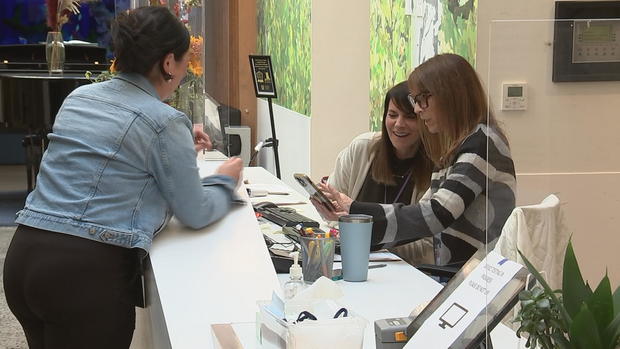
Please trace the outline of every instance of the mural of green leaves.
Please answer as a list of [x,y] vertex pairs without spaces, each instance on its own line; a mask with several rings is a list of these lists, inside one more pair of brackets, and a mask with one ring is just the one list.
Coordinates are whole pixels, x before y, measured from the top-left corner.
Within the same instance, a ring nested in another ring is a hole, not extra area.
[[460,55],[467,59],[470,64],[475,67],[477,43],[477,29],[476,16],[477,0],[471,0],[462,1],[455,0],[442,0],[442,19],[439,33],[440,53],[455,53]]
[[[404,1],[382,0],[371,0],[370,17],[370,129],[376,131],[381,129],[384,96],[386,91],[395,84],[407,78],[412,69],[412,38],[410,34],[411,28],[411,17],[405,14]],[[435,37],[438,43],[437,52],[433,52],[427,58],[437,53],[456,53],[463,56],[475,67],[477,30],[476,17],[477,0],[440,0],[435,5],[440,11],[439,30]],[[413,6],[429,5],[433,3],[426,0],[414,0]]]
[[379,130],[381,126],[384,99],[386,91],[397,83],[406,79],[411,69],[410,28],[410,17],[405,15],[404,1],[382,0],[372,0],[370,7],[370,124],[371,130]]
[[257,0],[258,19],[258,53],[271,56],[278,96],[274,103],[304,115],[310,115],[311,89],[311,0]]

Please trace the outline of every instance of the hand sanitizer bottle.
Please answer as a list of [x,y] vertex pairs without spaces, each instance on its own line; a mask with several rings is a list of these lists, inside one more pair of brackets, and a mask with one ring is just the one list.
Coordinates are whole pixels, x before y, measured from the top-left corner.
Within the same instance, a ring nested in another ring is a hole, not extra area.
[[289,300],[293,298],[297,293],[305,287],[305,284],[303,280],[302,267],[298,264],[299,252],[291,252],[290,254],[293,258],[294,264],[289,268],[290,279],[285,282],[284,287],[284,292],[285,300]]

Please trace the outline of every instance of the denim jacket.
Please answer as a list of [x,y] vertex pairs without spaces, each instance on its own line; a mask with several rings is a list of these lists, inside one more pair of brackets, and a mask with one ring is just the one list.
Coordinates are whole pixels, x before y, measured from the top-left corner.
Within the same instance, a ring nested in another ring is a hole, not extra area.
[[192,126],[187,116],[159,100],[156,90],[142,75],[123,73],[108,81],[79,87],[66,98],[57,115],[52,132],[48,136],[50,143],[43,157],[35,189],[28,197],[24,209],[18,212],[16,222],[28,226],[68,234],[123,247],[149,250],[154,235],[164,227],[173,213],[182,224],[197,229],[203,227],[224,216],[230,209],[235,182],[232,177],[221,175],[215,175],[200,180],[193,142]]

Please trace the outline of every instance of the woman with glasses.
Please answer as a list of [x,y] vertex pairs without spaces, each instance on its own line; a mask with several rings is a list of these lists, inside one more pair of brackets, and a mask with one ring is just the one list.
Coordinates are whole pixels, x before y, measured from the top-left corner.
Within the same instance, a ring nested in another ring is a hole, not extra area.
[[200,141],[195,141],[190,121],[186,115],[162,102],[174,92],[186,74],[189,58],[190,35],[184,25],[165,7],[144,7],[117,15],[111,31],[118,75],[108,81],[79,87],[66,98],[56,117],[48,148],[43,157],[35,189],[28,197],[24,209],[19,212],[16,221],[19,225],[9,247],[4,265],[4,287],[8,305],[22,326],[30,348],[129,348],[135,325],[135,309],[141,295],[140,266],[156,234],[164,228],[173,214],[184,225],[197,229],[216,221],[228,213],[242,168],[241,159],[228,160],[218,168],[215,175],[200,179],[195,152],[206,146],[209,140],[199,134]]
[[[386,204],[400,203],[406,205],[417,202],[429,187],[432,168],[432,163],[426,154],[421,143],[418,122],[412,106],[408,99],[409,91],[406,80],[389,89],[385,97],[381,132],[369,132],[356,137],[339,155],[333,172],[328,178],[327,183],[336,190],[359,201]],[[416,239],[399,241],[393,251],[411,264],[433,263],[432,241],[426,238],[409,244],[408,242]],[[393,244],[373,246],[373,249],[392,247]]]
[[515,206],[515,194],[516,184],[514,167],[506,137],[488,108],[486,95],[474,68],[462,57],[452,54],[441,54],[428,60],[416,68],[410,75],[408,81],[410,92],[409,98],[418,117],[422,143],[426,152],[435,165],[432,175],[430,187],[417,204],[381,204],[354,200],[329,185],[321,184],[321,189],[332,199],[339,209],[338,213],[332,213],[316,202],[317,209],[327,218],[335,220],[341,215],[349,213],[371,214],[374,220],[372,239],[372,244],[392,244],[423,237],[432,237],[435,250],[435,263],[442,265],[466,261],[479,248],[498,237],[505,221]]

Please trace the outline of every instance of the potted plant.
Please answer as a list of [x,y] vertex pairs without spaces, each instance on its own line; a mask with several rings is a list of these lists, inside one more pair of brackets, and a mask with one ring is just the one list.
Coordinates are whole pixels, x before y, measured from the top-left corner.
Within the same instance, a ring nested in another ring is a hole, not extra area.
[[572,244],[569,240],[565,255],[563,268],[563,282],[561,290],[552,290],[541,275],[525,256],[519,251],[527,268],[539,283],[530,290],[523,290],[519,296],[521,308],[515,320],[521,324],[516,333],[519,338],[523,332],[529,335],[525,346],[534,348],[538,345],[543,348],[598,349],[614,349],[620,347],[620,287],[612,294],[610,282],[606,274],[594,291],[583,278],[573,250]]

